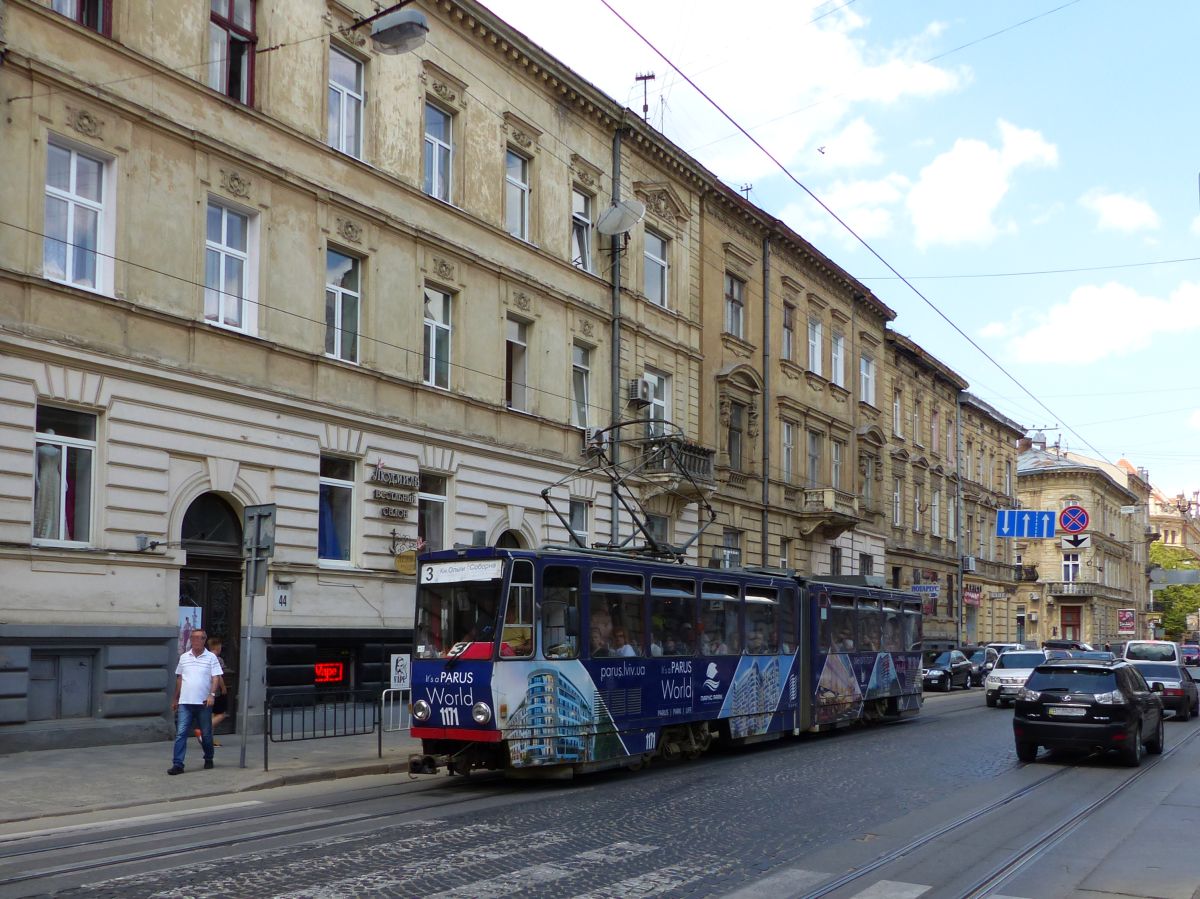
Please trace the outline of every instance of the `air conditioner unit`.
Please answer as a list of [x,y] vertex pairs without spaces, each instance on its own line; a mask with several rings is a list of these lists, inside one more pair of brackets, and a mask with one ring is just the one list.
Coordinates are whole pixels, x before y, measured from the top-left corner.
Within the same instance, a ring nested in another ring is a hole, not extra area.
[[974,573],[976,570],[976,560],[974,556],[964,556],[962,559],[962,569],[964,573]]
[[599,428],[586,427],[581,430],[583,444],[582,449],[583,455],[593,455],[597,454],[605,449],[607,444],[607,435],[602,432]]
[[1029,594],[1029,600],[1034,602],[1039,601],[1041,597],[1040,594],[1041,593],[1033,592]]
[[653,384],[651,380],[647,378],[642,377],[630,379],[628,393],[629,402],[641,406],[647,405],[652,401],[653,393]]
[[1030,611],[1028,614],[1028,618],[1030,622],[1038,622],[1038,613],[1035,611]]

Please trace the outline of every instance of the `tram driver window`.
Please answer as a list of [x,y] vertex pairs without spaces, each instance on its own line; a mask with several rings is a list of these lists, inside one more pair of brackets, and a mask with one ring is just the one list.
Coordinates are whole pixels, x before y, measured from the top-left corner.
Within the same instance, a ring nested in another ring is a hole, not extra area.
[[778,599],[776,590],[748,589],[746,595],[746,651],[751,654],[772,654],[778,651]]
[[779,607],[780,615],[780,633],[781,637],[779,651],[785,653],[791,653],[795,651],[796,645],[796,594],[794,589],[786,588],[782,592],[782,600]]
[[567,566],[549,566],[544,570],[541,600],[541,639],[543,656],[547,659],[573,659],[579,656],[579,591],[580,574],[578,568]]
[[920,604],[907,604],[904,616],[904,629],[903,638],[907,651],[917,650],[921,648],[923,638],[922,627],[922,616]]
[[515,560],[512,565],[512,571],[501,639],[500,655],[504,658],[527,658],[533,655],[533,564],[526,560]]
[[607,645],[600,648],[593,646],[592,657],[605,654],[616,657],[644,656],[644,582],[642,576],[611,572],[595,572],[592,577],[591,598],[592,621],[596,621],[598,613],[603,613],[611,624],[610,637]]
[[830,627],[833,640],[831,648],[832,652],[852,652],[856,649],[854,636],[855,630],[854,624],[855,612],[852,598],[835,597],[830,608]]
[[738,585],[705,581],[702,586],[701,625],[701,648],[703,653],[710,656],[741,653],[741,645],[739,624],[740,596]]
[[876,652],[880,649],[881,637],[881,623],[880,602],[876,600],[865,600],[860,598],[857,603],[858,611],[858,631],[857,650],[867,652]]
[[651,629],[651,655],[672,656],[689,655],[695,652],[694,616],[695,610],[695,581],[673,578],[653,577],[651,581],[650,625]]

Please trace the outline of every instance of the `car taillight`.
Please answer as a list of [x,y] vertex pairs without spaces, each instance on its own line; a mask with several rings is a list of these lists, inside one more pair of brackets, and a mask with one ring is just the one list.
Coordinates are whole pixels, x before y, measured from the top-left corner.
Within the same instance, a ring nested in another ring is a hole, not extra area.
[[1028,701],[1037,701],[1040,697],[1040,692],[1023,687],[1018,692],[1017,697],[1019,700]]
[[1166,687],[1163,692],[1165,696],[1180,696],[1184,695],[1184,691],[1180,688]]
[[1095,700],[1098,704],[1107,705],[1121,705],[1126,704],[1126,700],[1123,694],[1118,689],[1110,692],[1095,695]]

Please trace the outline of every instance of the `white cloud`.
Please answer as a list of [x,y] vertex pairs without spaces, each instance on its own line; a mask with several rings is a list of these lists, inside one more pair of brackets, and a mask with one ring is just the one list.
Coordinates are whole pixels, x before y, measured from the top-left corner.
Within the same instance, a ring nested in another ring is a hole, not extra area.
[[1192,430],[1200,431],[1200,410],[1193,411],[1188,419],[1188,424]]
[[1166,298],[1140,295],[1134,288],[1113,282],[1102,285],[1088,285],[1075,289],[1065,302],[1042,310],[1019,309],[1008,322],[991,322],[980,331],[984,337],[1005,340],[1005,357],[1024,363],[1057,363],[1069,343],[1072,360],[1078,364],[1086,364],[1112,357],[1127,356],[1150,347],[1156,335],[1185,333],[1200,330],[1200,283],[1184,282]]
[[[887,235],[894,230],[895,218],[894,210],[902,201],[911,183],[900,174],[891,174],[880,179],[837,182],[819,194],[823,202],[862,237],[869,240]],[[855,239],[812,200],[788,204],[778,216],[800,234],[810,238],[828,234],[852,243]]]
[[831,168],[856,168],[879,163],[882,159],[878,149],[878,136],[873,127],[860,117],[847,124],[844,128],[821,147],[820,162],[823,166]]
[[1160,222],[1158,215],[1148,203],[1140,199],[1117,193],[1104,193],[1098,190],[1093,190],[1084,195],[1080,200],[1080,204],[1097,215],[1097,227],[1101,230],[1110,230],[1130,233],[1141,230],[1151,230],[1159,228]]
[[916,230],[915,239],[919,247],[937,244],[987,243],[1002,229],[995,221],[996,210],[1009,190],[1014,171],[1025,166],[1056,166],[1058,159],[1057,148],[1045,140],[1039,132],[1020,128],[1002,120],[998,124],[1001,144],[997,149],[980,140],[963,138],[958,140],[951,149],[940,155],[921,171],[918,181],[908,196],[907,205]]

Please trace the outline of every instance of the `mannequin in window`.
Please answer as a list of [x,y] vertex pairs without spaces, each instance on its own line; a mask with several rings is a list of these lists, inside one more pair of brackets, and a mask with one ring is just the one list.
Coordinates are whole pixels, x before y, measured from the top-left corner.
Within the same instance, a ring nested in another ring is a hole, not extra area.
[[[39,443],[36,449],[34,537],[55,539],[59,537],[59,521],[61,486],[61,448],[53,444]],[[53,436],[54,431],[50,429],[46,433]]]

